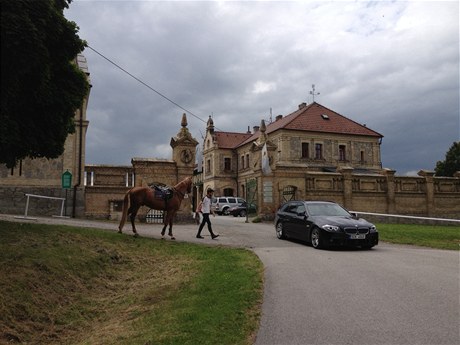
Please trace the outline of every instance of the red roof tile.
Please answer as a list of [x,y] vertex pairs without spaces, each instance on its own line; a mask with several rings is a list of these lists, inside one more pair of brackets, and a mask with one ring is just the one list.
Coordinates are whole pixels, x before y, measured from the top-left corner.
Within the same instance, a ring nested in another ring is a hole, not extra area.
[[217,132],[216,130],[215,134],[216,140],[219,148],[223,148],[228,149],[234,148],[238,146],[248,138],[252,136],[251,133],[244,133],[222,132]]
[[[277,120],[267,125],[266,133],[268,134],[276,131],[282,129],[317,132],[368,136],[380,138],[384,136],[373,130],[331,110],[315,102]],[[233,148],[256,140],[260,134],[260,130],[253,134],[241,133],[216,132],[219,147],[224,148]]]

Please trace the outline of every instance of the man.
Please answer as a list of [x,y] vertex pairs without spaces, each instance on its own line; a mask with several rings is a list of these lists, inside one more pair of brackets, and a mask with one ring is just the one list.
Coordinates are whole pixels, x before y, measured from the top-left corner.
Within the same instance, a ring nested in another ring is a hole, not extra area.
[[210,232],[212,240],[220,236],[218,235],[220,234],[214,234],[212,230],[212,227],[211,222],[209,218],[211,212],[215,217],[215,214],[211,207],[212,203],[212,195],[214,191],[213,189],[209,188],[208,188],[206,196],[203,198],[202,202],[200,202],[197,208],[196,212],[202,212],[203,218],[198,230],[198,232],[196,236],[196,238],[201,239],[205,238],[201,236],[201,232],[205,224],[207,224],[208,230]]

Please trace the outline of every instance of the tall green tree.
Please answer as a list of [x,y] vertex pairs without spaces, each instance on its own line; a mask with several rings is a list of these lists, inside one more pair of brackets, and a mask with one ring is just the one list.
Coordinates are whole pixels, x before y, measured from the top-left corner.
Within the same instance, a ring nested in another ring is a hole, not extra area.
[[1,83],[0,134],[0,162],[14,168],[17,161],[26,157],[35,158],[39,157],[56,158],[63,153],[65,141],[69,133],[75,132],[74,112],[81,106],[89,88],[85,75],[73,62],[78,53],[82,52],[86,43],[78,37],[78,26],[64,17],[64,9],[68,7],[72,0],[0,0],[1,10]]
[[456,171],[460,171],[460,141],[456,142],[455,141],[446,154],[446,159],[443,161],[438,161],[436,165],[435,172],[436,176],[445,176],[452,177]]

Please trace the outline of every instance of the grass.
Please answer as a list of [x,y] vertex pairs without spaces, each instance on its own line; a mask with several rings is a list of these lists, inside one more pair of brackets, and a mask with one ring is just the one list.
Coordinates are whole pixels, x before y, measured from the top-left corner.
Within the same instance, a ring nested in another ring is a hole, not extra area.
[[120,235],[115,233],[91,229],[33,224],[0,222],[0,343],[51,344],[252,344],[259,323],[263,284],[263,267],[258,258],[250,250],[204,246]]
[[433,248],[453,250],[459,250],[460,246],[460,226],[435,226],[419,225],[397,224],[377,224],[377,228],[379,232],[379,240],[387,242],[401,244],[405,244],[429,247]]

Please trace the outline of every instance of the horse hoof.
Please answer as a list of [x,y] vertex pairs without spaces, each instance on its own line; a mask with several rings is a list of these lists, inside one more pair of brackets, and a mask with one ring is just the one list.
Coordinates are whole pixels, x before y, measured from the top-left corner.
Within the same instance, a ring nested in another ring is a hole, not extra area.
[[137,233],[135,233],[134,236],[136,238],[140,237],[141,236]]
[[171,237],[171,240],[175,240],[175,237]]

